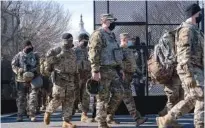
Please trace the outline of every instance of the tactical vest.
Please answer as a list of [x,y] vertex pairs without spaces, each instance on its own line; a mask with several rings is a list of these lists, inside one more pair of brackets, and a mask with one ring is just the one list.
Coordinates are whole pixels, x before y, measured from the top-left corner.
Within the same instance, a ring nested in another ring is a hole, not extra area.
[[122,48],[123,50],[122,49],[123,53],[123,67],[125,72],[134,73],[137,67],[135,59],[134,51],[132,49],[126,48]]
[[122,62],[123,56],[122,51],[117,42],[115,39],[115,38],[110,32],[110,34],[106,32],[102,29],[100,29],[100,34],[101,32],[103,42],[103,46],[101,52],[101,65],[104,66],[116,66],[121,64]]
[[[28,54],[23,53],[25,52],[20,52],[19,55],[19,67],[24,69],[24,71],[29,71],[37,67],[37,60],[36,55],[32,52]],[[23,79],[23,74],[17,74],[17,78],[16,81],[21,82],[25,81]]]
[[87,71],[91,71],[91,65],[89,60],[88,59],[88,49],[86,48],[82,49],[84,48],[77,47],[76,49],[75,47],[75,50],[77,58],[78,69],[83,71],[83,70]]
[[73,49],[66,51],[68,50],[64,50],[62,47],[61,53],[57,55],[57,59],[55,64],[54,65],[54,69],[55,71],[60,73],[63,74],[63,73],[74,74],[77,70],[76,60],[76,56],[74,50],[71,50]]

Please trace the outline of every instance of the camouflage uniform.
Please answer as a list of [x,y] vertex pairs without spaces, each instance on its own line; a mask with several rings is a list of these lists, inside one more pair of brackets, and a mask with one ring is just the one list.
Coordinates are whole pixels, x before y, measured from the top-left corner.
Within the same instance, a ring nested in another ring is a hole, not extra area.
[[89,95],[86,91],[86,84],[87,80],[91,77],[90,71],[91,71],[90,61],[88,59],[88,50],[85,46],[85,48],[82,48],[79,46],[74,49],[77,57],[77,62],[80,76],[79,87],[77,89],[78,91],[76,96],[77,100],[79,100],[81,102],[82,106],[82,111],[86,113],[89,111],[90,96]]
[[[33,72],[35,76],[38,76],[39,74],[39,58],[36,54],[32,52],[28,54],[27,55],[24,51],[20,51],[13,59],[11,65],[12,65],[12,69],[16,75],[17,95],[16,103],[17,103],[18,112],[18,116],[22,116],[21,117],[25,114],[26,110],[27,107],[30,116],[35,116],[38,103],[38,98],[37,96],[39,88],[31,88],[31,86],[26,83],[25,82],[23,78],[23,73],[20,73],[19,70],[20,68],[24,69],[24,72],[29,71]],[[28,106],[27,104],[28,101]]]
[[[132,80],[132,77],[137,68],[136,61],[134,56],[134,52],[133,49],[128,48],[125,46],[124,48],[122,45],[123,57],[123,66],[125,74],[125,81],[124,79],[123,84],[124,92],[122,96],[121,94],[122,99],[128,110],[130,114],[135,120],[136,121],[141,118],[141,114],[136,110],[136,107],[134,99],[132,96],[132,92],[130,84]],[[111,118],[112,118],[119,105],[122,102],[120,101],[117,103],[113,102],[118,105],[113,105],[112,96],[108,105],[108,113],[112,115]],[[127,37],[129,35],[125,33],[124,33],[122,34],[121,35],[121,39],[123,35],[123,37]]]
[[170,109],[180,101],[184,99],[184,92],[182,88],[181,82],[178,75],[176,73],[172,78],[172,83],[165,85],[164,86],[164,90],[167,97],[167,102],[165,108],[161,111],[159,113],[160,116],[163,116],[167,114]]
[[[98,95],[96,95],[97,103],[96,107],[97,111],[96,114],[96,118],[98,122],[98,127],[101,128],[107,128],[108,126],[106,122],[107,112],[107,106],[109,101],[110,95],[110,90],[114,90],[112,94],[121,94],[122,96],[122,90],[119,76],[116,69],[118,68],[122,68],[122,53],[119,49],[119,45],[117,43],[113,32],[106,32],[103,28],[99,28],[101,29],[97,30],[91,35],[89,43],[89,50],[88,55],[89,53],[89,59],[91,63],[91,66],[92,72],[100,72],[101,76],[100,84],[103,85],[104,88],[100,91]],[[114,19],[111,15],[109,15],[109,14],[105,16],[108,20],[108,18]],[[114,100],[118,102],[118,99]]]
[[45,110],[46,107],[48,102],[51,100],[52,88],[52,84],[50,80],[50,76],[49,75],[45,73],[45,67],[46,59],[45,57],[41,57],[40,60],[40,70],[42,77],[43,81],[43,85],[40,91],[39,98],[40,96],[39,101],[39,107],[41,107],[41,110]]
[[53,82],[52,95],[53,98],[49,103],[46,109],[47,114],[48,113],[52,113],[62,104],[63,116],[64,121],[69,122],[70,122],[72,114],[73,107],[75,98],[75,90],[74,92],[75,86],[73,85],[77,85],[79,79],[78,78],[78,71],[77,67],[75,51],[72,49],[68,49],[68,50],[63,47],[61,47],[59,46],[48,51],[47,55],[45,56],[48,58],[52,58],[53,56],[53,60],[51,63],[53,68],[52,77]]
[[158,118],[157,120],[159,124],[164,119],[166,119],[166,121],[175,119],[187,113],[192,109],[195,107],[194,116],[194,123],[196,128],[203,128],[204,126],[204,73],[204,55],[203,57],[204,52],[203,47],[204,49],[204,36],[199,30],[196,25],[192,25],[191,23],[185,22],[183,24],[184,27],[180,29],[179,34],[179,39],[176,43],[177,53],[177,72],[181,81],[182,81],[182,86],[184,91],[186,95],[185,94],[184,100],[182,100],[178,103],[170,110],[166,116]]

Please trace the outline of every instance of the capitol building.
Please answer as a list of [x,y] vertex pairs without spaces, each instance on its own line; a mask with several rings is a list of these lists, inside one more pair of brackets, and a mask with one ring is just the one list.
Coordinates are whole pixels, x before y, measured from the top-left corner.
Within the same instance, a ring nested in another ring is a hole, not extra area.
[[90,37],[90,34],[85,30],[84,26],[83,17],[81,13],[80,20],[79,27],[73,34],[74,41],[73,39],[74,43],[74,45],[77,46],[79,44],[78,37],[80,34],[85,33]]

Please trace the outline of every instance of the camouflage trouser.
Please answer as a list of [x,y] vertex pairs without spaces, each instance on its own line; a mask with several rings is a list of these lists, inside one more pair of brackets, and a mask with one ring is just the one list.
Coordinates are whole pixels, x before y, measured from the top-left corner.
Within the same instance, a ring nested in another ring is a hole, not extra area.
[[51,82],[50,82],[48,77],[44,77],[43,75],[42,79],[43,77],[43,86],[40,91],[40,99],[39,97],[40,101],[39,103],[41,104],[38,106],[42,107],[40,106],[46,106],[49,101],[50,101],[52,96],[51,97],[52,91],[52,86]]
[[[96,107],[96,118],[98,122],[99,127],[103,127],[104,124],[106,124],[107,110],[108,104],[110,97],[110,90],[114,91],[113,92],[113,94],[117,94],[117,95],[121,94],[122,96],[123,92],[122,89],[122,85],[120,81],[120,79],[115,69],[109,68],[101,68],[100,71],[101,75],[101,79],[100,84],[104,86],[103,90],[100,91],[98,95],[96,95],[97,102]],[[118,103],[121,99],[115,99],[114,102]],[[116,98],[118,98],[117,96]]]
[[190,88],[188,85],[190,82],[191,81],[187,78],[189,77],[186,72],[185,74],[183,69],[178,68],[178,73],[182,82],[182,86],[186,95],[185,96],[184,100],[182,100],[178,103],[168,112],[173,118],[174,119],[176,119],[185,114],[189,112],[195,107],[194,114],[194,120],[195,128],[204,128],[204,73],[202,69],[196,68],[193,69],[194,75],[197,85],[198,86],[194,88]]
[[33,89],[24,83],[17,82],[17,97],[16,101],[18,110],[18,114],[19,116],[23,116],[25,113],[27,108],[27,112],[30,116],[34,116],[36,114],[36,110],[38,103],[38,90],[40,89]]
[[62,106],[62,110],[63,120],[67,122],[69,122],[71,120],[73,107],[74,103],[75,97],[74,82],[72,81],[61,81],[63,82],[59,82],[58,85],[54,84],[53,86],[52,95],[52,99],[49,103],[46,109],[46,112],[53,113],[61,104]]
[[80,79],[79,86],[81,87],[77,87],[76,90],[76,96],[75,105],[78,106],[76,105],[80,102],[82,106],[82,112],[83,112],[87,113],[89,110],[90,96],[86,91],[86,83],[87,81],[90,77],[90,72],[84,72],[80,71]]
[[170,84],[165,85],[165,86],[164,90],[167,97],[167,102],[165,107],[161,112],[161,114],[162,116],[167,114],[170,109],[180,101],[184,99],[184,93],[181,83],[181,81],[177,75],[173,77],[171,81],[173,82]]
[[108,113],[112,115],[114,115],[120,104],[122,100],[123,100],[123,101],[126,106],[128,110],[128,111],[132,117],[136,120],[136,119],[141,117],[141,115],[136,109],[136,107],[134,99],[132,96],[132,92],[131,89],[130,84],[132,80],[132,74],[130,73],[125,73],[125,80],[123,84],[124,89],[124,93],[123,95],[121,94],[119,99],[123,99],[118,101],[119,102],[114,102],[113,104],[113,100],[112,96],[111,99],[109,103],[108,109]]

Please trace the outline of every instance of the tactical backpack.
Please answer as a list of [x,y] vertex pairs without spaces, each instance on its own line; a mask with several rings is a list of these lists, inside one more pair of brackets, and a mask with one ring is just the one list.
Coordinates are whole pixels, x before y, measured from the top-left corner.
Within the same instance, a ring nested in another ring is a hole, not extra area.
[[175,43],[178,39],[178,33],[179,31],[182,27],[182,25],[181,25],[172,31],[165,32],[160,38],[158,44],[156,45],[155,46],[154,50],[150,57],[148,61],[148,69],[149,75],[150,75],[152,80],[160,84],[168,84],[170,81],[173,75],[173,72],[176,67],[176,60],[175,47]]

